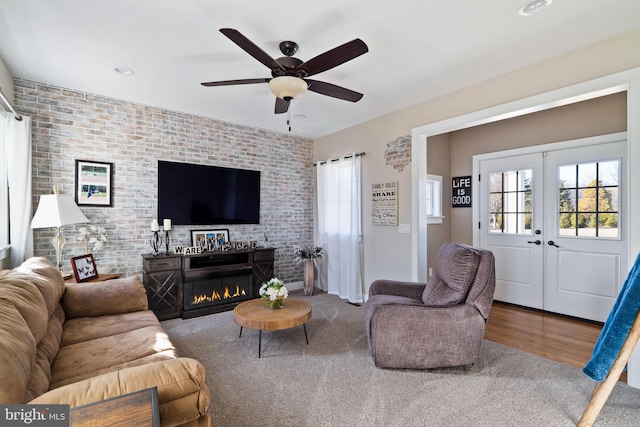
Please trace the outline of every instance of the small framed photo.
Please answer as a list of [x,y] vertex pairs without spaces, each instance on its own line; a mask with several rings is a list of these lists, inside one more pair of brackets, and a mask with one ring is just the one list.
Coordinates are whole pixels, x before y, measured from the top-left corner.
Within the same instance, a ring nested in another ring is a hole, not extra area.
[[98,273],[93,255],[91,254],[81,255],[83,256],[72,257],[70,261],[73,269],[75,278],[77,283],[88,281],[92,279],[98,278]]
[[191,230],[192,246],[204,248],[210,251],[219,250],[225,244],[229,242],[229,229],[213,229],[209,230]]
[[75,201],[78,206],[99,206],[112,207],[112,183],[113,163],[98,162],[81,160],[75,160]]

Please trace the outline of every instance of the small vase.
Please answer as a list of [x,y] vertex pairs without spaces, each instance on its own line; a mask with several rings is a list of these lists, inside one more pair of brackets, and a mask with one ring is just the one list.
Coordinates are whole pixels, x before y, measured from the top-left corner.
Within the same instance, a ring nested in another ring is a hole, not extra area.
[[304,285],[303,292],[305,296],[309,296],[313,295],[315,272],[314,264],[312,259],[306,259],[304,262]]
[[267,307],[271,309],[277,309],[281,308],[283,304],[284,298],[281,297],[274,300],[268,299],[266,299],[266,301]]

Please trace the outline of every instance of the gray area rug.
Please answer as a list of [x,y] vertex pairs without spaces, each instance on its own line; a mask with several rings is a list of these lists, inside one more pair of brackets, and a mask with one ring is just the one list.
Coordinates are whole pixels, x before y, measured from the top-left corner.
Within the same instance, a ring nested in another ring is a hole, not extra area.
[[[182,355],[200,360],[207,370],[207,382],[212,392],[212,419],[215,426],[516,426],[575,426],[587,404],[595,383],[577,369],[486,340],[483,344],[481,360],[472,367],[423,371],[379,369],[375,367],[367,349],[364,322],[364,309],[316,290],[314,296],[304,297],[299,290],[290,295],[312,303],[312,318],[307,324],[309,344],[305,344],[303,327],[280,331],[264,331],[262,339],[262,358],[258,359],[258,331],[244,328],[241,339],[231,311],[186,320],[174,319],[161,322]],[[640,391],[619,382],[596,422],[595,426],[640,426]]]

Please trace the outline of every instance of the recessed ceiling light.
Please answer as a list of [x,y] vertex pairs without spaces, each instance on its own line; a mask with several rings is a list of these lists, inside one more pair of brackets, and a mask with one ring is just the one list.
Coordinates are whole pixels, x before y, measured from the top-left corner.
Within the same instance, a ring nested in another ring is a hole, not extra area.
[[522,16],[530,16],[547,7],[551,4],[553,0],[528,0],[519,10],[519,14]]
[[131,68],[123,66],[117,66],[114,70],[120,74],[127,76],[131,76],[135,74],[134,70],[131,69]]
[[295,114],[293,117],[296,119],[305,119],[306,117],[306,115],[302,114]]

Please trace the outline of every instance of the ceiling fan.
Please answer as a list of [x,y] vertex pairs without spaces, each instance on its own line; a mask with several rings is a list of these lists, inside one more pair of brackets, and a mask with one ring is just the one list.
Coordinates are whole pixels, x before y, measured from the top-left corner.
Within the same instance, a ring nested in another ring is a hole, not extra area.
[[275,110],[276,114],[286,113],[289,109],[290,101],[307,90],[335,98],[355,102],[359,101],[363,96],[363,94],[332,84],[308,78],[349,61],[367,52],[369,47],[360,39],[355,39],[319,55],[305,62],[292,56],[298,51],[298,45],[291,41],[282,41],[279,46],[284,57],[274,59],[238,31],[230,28],[223,28],[219,30],[233,42],[271,70],[272,78],[261,78],[205,82],[200,84],[206,87],[248,84],[268,83],[271,91],[276,95]]

